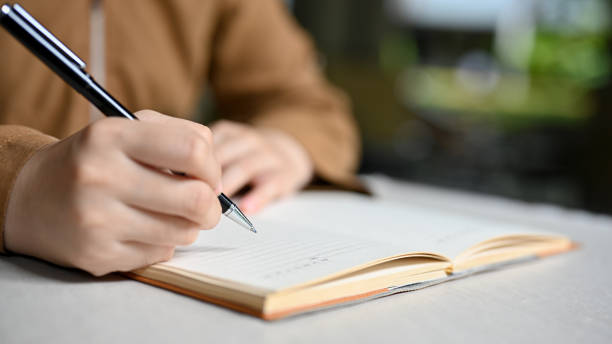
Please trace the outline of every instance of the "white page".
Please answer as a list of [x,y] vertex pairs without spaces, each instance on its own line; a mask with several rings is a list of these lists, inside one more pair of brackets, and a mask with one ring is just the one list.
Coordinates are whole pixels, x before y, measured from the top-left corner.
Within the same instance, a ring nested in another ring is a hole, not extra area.
[[398,204],[371,197],[344,192],[303,192],[302,194],[286,201],[277,203],[264,211],[256,220],[272,220],[289,224],[292,219],[299,219],[301,226],[320,229],[326,232],[341,233],[367,240],[375,240],[389,243],[404,248],[404,252],[430,252],[440,254],[452,259],[473,245],[494,237],[516,234],[553,234],[536,228],[441,210],[405,203]]
[[162,264],[193,271],[217,278],[234,281],[270,290],[277,290],[313,280],[382,258],[402,253],[402,248],[387,244],[352,237],[341,234],[324,232],[318,229],[285,224],[269,220],[255,221],[259,233],[255,234],[239,227],[227,219],[222,219],[221,223],[213,230],[201,232],[197,242],[190,246],[178,248],[173,259]]
[[379,259],[399,254],[415,252],[428,252],[440,254],[452,258],[473,245],[496,236],[511,234],[535,232],[531,229],[482,219],[477,219],[404,204],[399,205],[353,194],[336,192],[305,192],[299,195],[271,206],[252,220],[259,232],[253,234],[225,219],[213,230],[202,232],[196,243],[188,247],[177,249],[174,259],[164,264],[267,289],[276,290],[302,283]]

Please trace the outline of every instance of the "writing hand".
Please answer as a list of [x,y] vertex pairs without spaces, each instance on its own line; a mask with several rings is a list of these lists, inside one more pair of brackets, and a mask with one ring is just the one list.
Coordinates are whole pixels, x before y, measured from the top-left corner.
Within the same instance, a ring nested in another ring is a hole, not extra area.
[[[219,220],[221,212],[217,195],[220,191],[220,167],[212,150],[212,134],[208,128],[188,121],[172,118],[150,111],[141,111],[136,114],[142,121],[133,121],[117,118],[102,119],[71,136],[35,153],[20,171],[9,201],[5,226],[5,245],[9,251],[33,256],[62,265],[80,268],[98,276],[114,271],[126,271],[169,259],[177,245],[186,245],[195,241],[201,228],[213,228]],[[189,178],[168,174],[168,169],[187,173]]]

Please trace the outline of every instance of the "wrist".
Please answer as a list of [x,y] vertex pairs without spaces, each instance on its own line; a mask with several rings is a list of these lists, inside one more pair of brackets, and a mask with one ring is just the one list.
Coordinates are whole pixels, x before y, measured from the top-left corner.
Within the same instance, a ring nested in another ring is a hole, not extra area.
[[23,163],[14,180],[12,187],[8,196],[4,221],[4,249],[8,252],[18,254],[23,254],[35,256],[39,256],[39,251],[35,246],[41,240],[31,233],[35,225],[35,221],[41,215],[38,211],[29,207],[35,203],[35,198],[40,197],[40,188],[41,186],[36,177],[36,171],[42,171],[46,170],[41,166],[41,153],[53,144],[50,143],[41,147],[36,151],[29,155],[27,160]]

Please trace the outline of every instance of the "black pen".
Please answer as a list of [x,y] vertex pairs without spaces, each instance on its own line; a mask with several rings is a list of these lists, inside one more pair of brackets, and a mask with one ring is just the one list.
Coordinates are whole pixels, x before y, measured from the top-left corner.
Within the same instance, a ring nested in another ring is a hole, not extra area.
[[[86,64],[26,11],[18,4],[11,5],[5,4],[1,6],[0,24],[28,49],[73,88],[87,99],[106,116],[122,117],[132,120],[139,119],[105,91],[85,70]],[[242,212],[228,197],[221,193],[218,197],[221,205],[223,214],[238,224],[256,233],[254,226]]]

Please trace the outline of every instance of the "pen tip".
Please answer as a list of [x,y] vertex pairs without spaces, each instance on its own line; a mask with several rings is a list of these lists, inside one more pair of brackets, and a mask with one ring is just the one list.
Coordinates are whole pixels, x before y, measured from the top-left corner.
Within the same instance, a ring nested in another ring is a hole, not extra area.
[[236,223],[254,233],[257,233],[256,229],[246,216],[240,210],[234,203],[231,203],[229,209],[223,214]]

